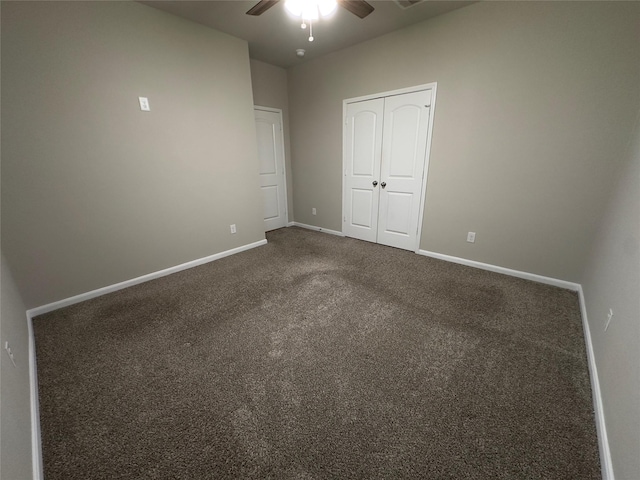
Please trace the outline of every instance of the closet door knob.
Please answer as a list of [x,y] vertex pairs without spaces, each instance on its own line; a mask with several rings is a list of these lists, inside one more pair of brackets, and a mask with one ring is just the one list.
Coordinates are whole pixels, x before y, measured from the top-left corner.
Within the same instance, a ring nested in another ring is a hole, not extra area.
[[386,182],[382,182],[381,185],[382,188],[384,189],[386,186]]
[[372,184],[375,188],[378,184],[378,182],[374,180],[372,183]]

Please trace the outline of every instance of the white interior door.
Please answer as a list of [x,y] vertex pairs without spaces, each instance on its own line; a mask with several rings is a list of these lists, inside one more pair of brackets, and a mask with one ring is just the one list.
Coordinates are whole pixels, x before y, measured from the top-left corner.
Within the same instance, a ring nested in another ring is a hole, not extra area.
[[376,242],[378,228],[379,181],[382,146],[382,135],[384,99],[380,98],[351,104],[347,106],[345,150],[344,195],[345,218],[343,224],[343,233],[348,236],[372,242]]
[[282,132],[282,116],[280,112],[267,111],[256,108],[254,111],[257,137],[260,184],[264,208],[264,223],[265,231],[285,227],[287,223],[284,154],[284,142]]
[[426,153],[431,91],[421,91],[385,98],[382,161],[380,179],[380,198],[377,243],[410,250],[415,250],[417,246],[417,236]]
[[409,250],[415,250],[418,246],[418,236],[426,161],[432,91],[430,89],[347,103],[345,112],[344,177],[343,204],[344,208],[343,233],[347,236]]

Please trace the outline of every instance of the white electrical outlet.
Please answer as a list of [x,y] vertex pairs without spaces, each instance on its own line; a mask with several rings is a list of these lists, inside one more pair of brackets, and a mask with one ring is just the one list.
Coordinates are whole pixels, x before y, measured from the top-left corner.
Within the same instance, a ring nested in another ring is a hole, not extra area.
[[475,232],[468,232],[467,238],[467,242],[472,243],[476,242],[475,241],[476,232],[475,234]]
[[315,207],[313,208],[312,209],[312,215],[316,215],[317,213],[317,211]]
[[236,226],[235,224],[231,224],[230,226],[230,230],[231,234],[236,234]]
[[608,313],[607,318],[606,324],[604,329],[606,332],[614,315],[612,309],[610,308]]

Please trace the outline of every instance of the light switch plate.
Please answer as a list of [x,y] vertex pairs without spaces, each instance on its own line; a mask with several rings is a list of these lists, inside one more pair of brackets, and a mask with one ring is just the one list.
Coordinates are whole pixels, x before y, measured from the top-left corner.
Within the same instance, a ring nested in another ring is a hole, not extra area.
[[139,99],[140,109],[143,111],[150,111],[150,106],[149,101],[147,97],[139,97]]

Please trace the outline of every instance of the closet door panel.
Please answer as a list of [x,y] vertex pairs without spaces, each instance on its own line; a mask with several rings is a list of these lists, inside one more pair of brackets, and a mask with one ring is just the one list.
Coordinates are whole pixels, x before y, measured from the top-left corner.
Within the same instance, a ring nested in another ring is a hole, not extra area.
[[381,170],[380,176],[382,188],[380,192],[380,199],[377,242],[394,247],[413,250],[417,249],[417,235],[423,174],[424,174],[430,103],[430,91],[422,91],[413,93],[387,97],[384,106],[384,121]]
[[391,191],[387,193],[387,200],[385,203],[386,211],[382,213],[386,221],[386,231],[392,233],[403,235],[409,235],[411,230],[411,219],[409,214],[411,210],[411,206],[413,201],[413,195],[405,192],[395,192]]
[[343,200],[344,204],[343,233],[347,236],[373,242],[377,242],[379,199],[379,180],[382,145],[382,130],[384,99],[374,99],[347,105],[344,152],[345,163]]

